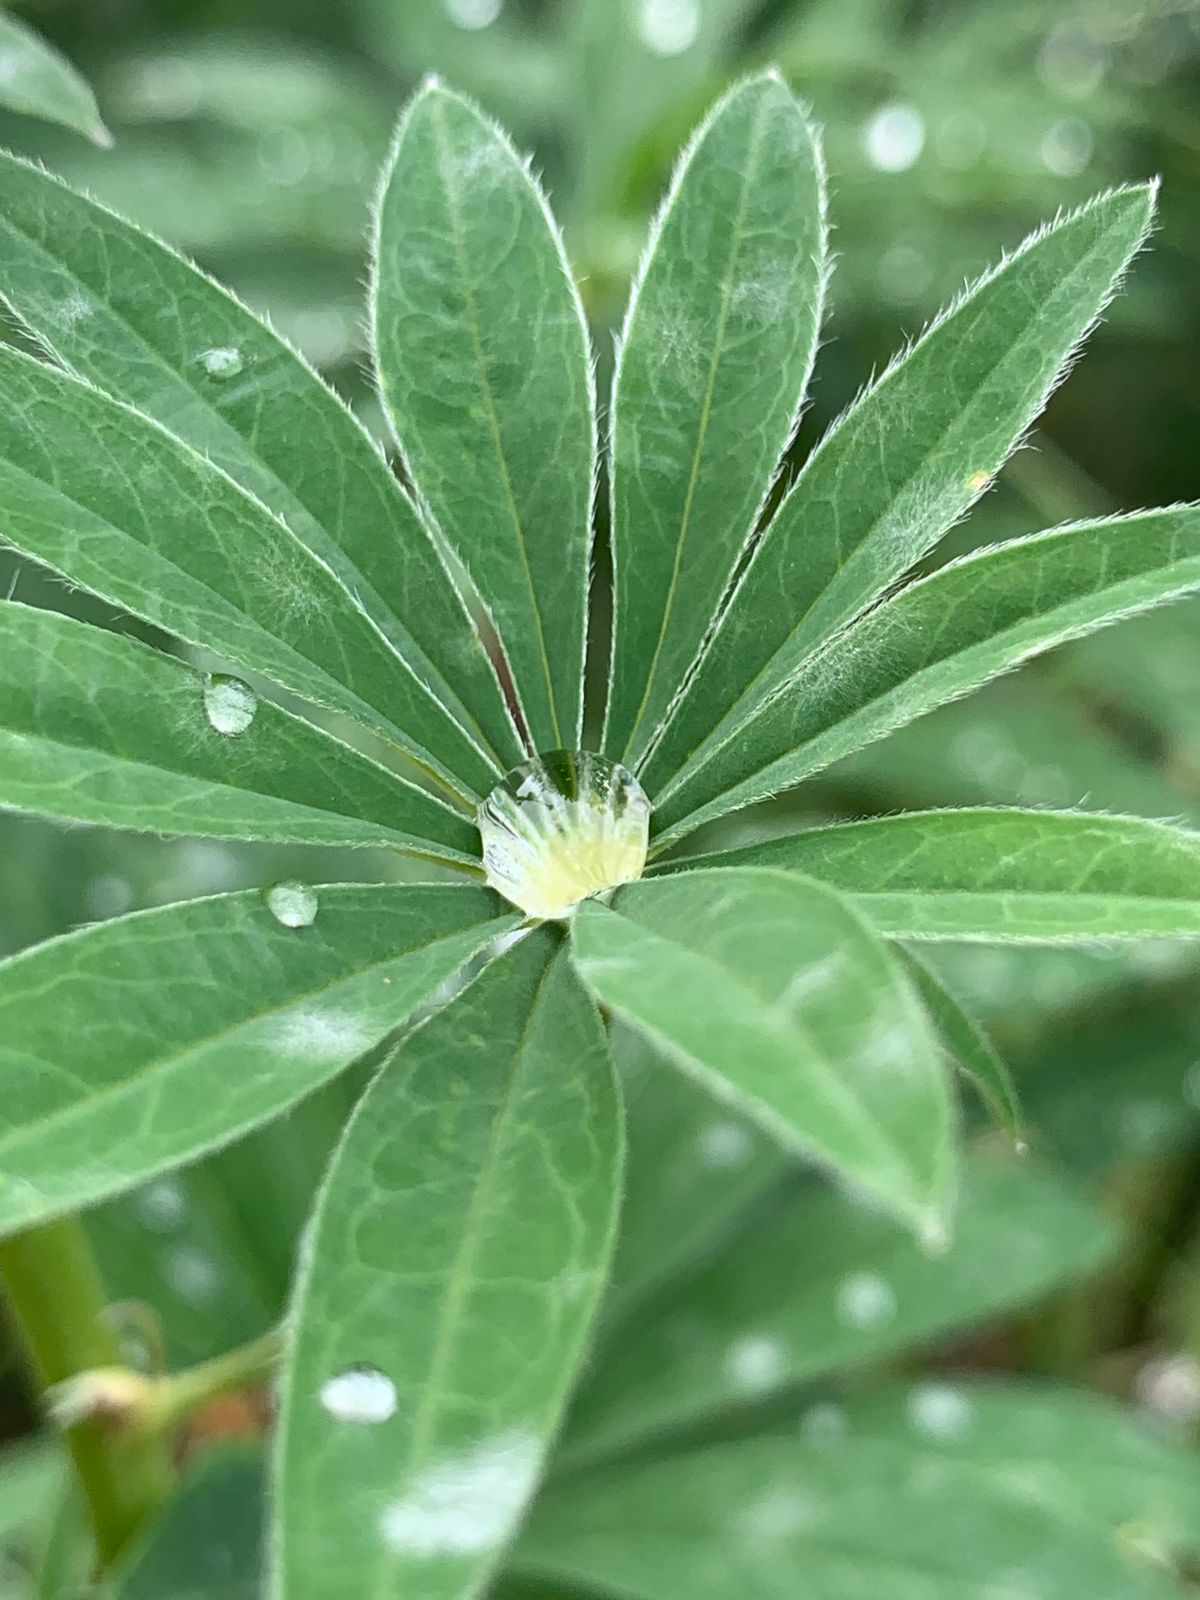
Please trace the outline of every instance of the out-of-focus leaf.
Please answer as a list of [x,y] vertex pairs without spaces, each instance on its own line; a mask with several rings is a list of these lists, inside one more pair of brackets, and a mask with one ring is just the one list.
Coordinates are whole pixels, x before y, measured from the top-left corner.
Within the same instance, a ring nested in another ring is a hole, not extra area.
[[1196,1550],[1200,1513],[1200,1466],[1186,1445],[1146,1430],[1110,1402],[1064,1389],[996,1383],[948,1383],[932,1380],[866,1397],[804,1435],[753,1438],[630,1467],[562,1489],[542,1502],[516,1556],[521,1570],[635,1600],[725,1600],[738,1593],[769,1600],[880,1600],[998,1600],[999,1595],[1037,1594],[1049,1600],[1179,1600],[1180,1586],[1158,1563],[1158,1550]]
[[395,649],[326,564],[268,509],[197,452],[142,415],[65,373],[10,349],[0,349],[0,529],[4,541],[63,576],[173,634],[316,703],[346,712],[430,768],[465,795],[491,784],[496,769],[452,723],[429,692],[405,675]]
[[0,11],[0,106],[60,124],[82,134],[100,145],[111,145],[112,139],[101,119],[92,90],[75,69],[48,41],[7,11]]
[[221,1445],[203,1457],[132,1557],[115,1586],[114,1600],[258,1600],[261,1595],[261,1556],[265,1483],[260,1451],[252,1445]]
[[1116,1245],[1112,1228],[1098,1212],[1063,1183],[1031,1167],[978,1158],[970,1164],[955,1221],[953,1246],[933,1257],[902,1231],[827,1187],[792,1198],[732,1241],[712,1263],[644,1311],[628,1342],[610,1350],[580,1391],[563,1453],[570,1464],[606,1456],[836,1371],[879,1362],[1029,1303],[1101,1266]]
[[798,1154],[832,1168],[906,1220],[933,1231],[944,1225],[954,1190],[953,1114],[947,1076],[927,1017],[887,947],[835,892],[796,875],[750,868],[738,872],[690,874],[638,884],[618,892],[612,909],[591,900],[578,907],[573,924],[573,955],[581,975],[598,999],[709,1088]]
[[[390,844],[446,859],[473,860],[478,835],[462,815],[314,727],[237,687],[229,690],[146,646],[48,611],[0,603],[0,805],[47,815],[157,833],[193,834],[295,844]],[[252,719],[240,732],[218,731],[205,712],[206,695],[231,694],[230,709]]]
[[496,962],[447,1010],[415,1032],[378,1076],[349,1125],[322,1190],[292,1309],[292,1347],[283,1390],[273,1541],[277,1594],[291,1600],[340,1600],[344,1595],[419,1593],[428,1600],[474,1596],[514,1530],[531,1495],[605,1277],[620,1179],[620,1109],[612,1066],[598,1018],[550,929],[533,932]]
[[1115,281],[1146,233],[1153,205],[1153,191],[1138,187],[1103,196],[1038,234],[964,295],[846,414],[818,447],[766,533],[726,617],[645,778],[658,789],[686,762],[694,767],[792,681],[805,658],[928,551],[988,483],[1039,411],[1077,344],[1111,294]]
[[491,940],[518,925],[489,891],[472,887],[331,887],[321,890],[313,926],[283,926],[256,892],[200,900],[116,920],[36,947],[0,966],[0,1067],[5,1081],[5,1126],[0,1136],[0,1230],[12,1231],[125,1191],[156,1173],[219,1146],[278,1113],[349,1065],[404,1021]]
[[587,329],[560,234],[534,178],[501,131],[473,106],[434,82],[420,91],[400,122],[379,210],[372,293],[373,330],[382,396],[417,487],[481,593],[505,649],[534,749],[577,748],[580,736],[595,452],[595,407]]
[[946,1051],[957,1066],[973,1083],[996,1120],[1016,1138],[1020,1125],[1020,1106],[1009,1069],[980,1025],[932,969],[910,950],[904,950],[903,960],[928,1010]]
[[878,928],[897,938],[1055,941],[1200,935],[1200,834],[1160,822],[1078,812],[966,808],[873,819],[811,830],[695,861],[707,867],[719,864],[795,869],[838,888]]
[[56,1440],[45,1439],[8,1446],[0,1455],[0,1568],[6,1555],[16,1550],[28,1551],[35,1542],[38,1530],[43,1527],[64,1481],[65,1457]]
[[691,145],[655,223],[652,246],[631,297],[614,380],[611,432],[611,483],[615,629],[604,744],[611,754],[633,766],[642,758],[697,651],[761,508],[770,480],[793,428],[815,354],[822,310],[826,260],[823,169],[813,132],[799,103],[776,74],[742,83],[720,102]]
[[797,670],[797,675],[684,781],[663,791],[657,806],[660,846],[714,817],[791,786],[835,760],[1063,642],[1200,587],[1200,508],[1184,506],[1054,529],[973,554],[912,585],[828,643]]
[[146,234],[37,168],[0,154],[0,237],[4,242],[3,297],[43,343],[74,371],[158,420],[281,516],[304,545],[329,567],[394,653],[392,670],[400,679],[389,692],[403,727],[408,695],[435,727],[440,719],[454,739],[461,727],[503,771],[518,758],[519,746],[481,643],[422,522],[375,447],[345,407],[274,332],[201,271]]
[[627,1111],[627,1161],[618,1241],[605,1308],[610,1319],[623,1317],[661,1283],[681,1274],[735,1226],[735,1220],[785,1172],[789,1165],[773,1140],[676,1068],[673,1062],[634,1030],[614,1024],[612,1035],[613,1054],[620,1068]]

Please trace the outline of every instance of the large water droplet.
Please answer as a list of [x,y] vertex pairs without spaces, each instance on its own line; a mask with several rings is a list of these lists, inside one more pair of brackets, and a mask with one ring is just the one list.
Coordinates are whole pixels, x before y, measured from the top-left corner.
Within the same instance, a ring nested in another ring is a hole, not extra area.
[[648,849],[650,805],[637,779],[627,769],[600,756],[582,752],[557,751],[514,768],[480,807],[477,818],[483,849],[483,862],[490,885],[531,917],[544,920],[565,917],[581,900],[640,878]]
[[250,687],[237,678],[222,674],[212,674],[207,679],[204,690],[204,707],[208,721],[216,732],[230,736],[244,733],[254,720],[258,707],[258,697]]
[[391,1379],[378,1369],[363,1366],[350,1369],[328,1380],[320,1390],[320,1403],[329,1414],[339,1421],[366,1424],[380,1424],[390,1419],[397,1410],[397,1390]]
[[698,38],[702,19],[699,0],[642,0],[637,15],[637,29],[645,46],[654,53],[666,57],[682,54],[692,46]]
[[480,31],[492,25],[499,17],[503,8],[503,0],[445,0],[445,9],[451,21],[457,26],[468,31]]
[[288,928],[302,928],[311,926],[315,920],[319,906],[317,893],[311,886],[298,881],[284,881],[267,888],[264,897],[268,908],[279,923]]
[[209,377],[218,381],[226,380],[237,376],[244,370],[245,362],[241,352],[237,347],[227,346],[208,349],[200,355],[200,363]]

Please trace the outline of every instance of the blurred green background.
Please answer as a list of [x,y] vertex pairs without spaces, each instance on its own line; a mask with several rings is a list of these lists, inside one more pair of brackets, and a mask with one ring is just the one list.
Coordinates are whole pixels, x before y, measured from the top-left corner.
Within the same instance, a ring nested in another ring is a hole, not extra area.
[[[431,70],[480,98],[532,153],[565,227],[606,371],[626,287],[676,149],[717,91],[747,67],[774,60],[824,124],[838,258],[827,335],[796,459],[879,366],[969,279],[1053,213],[1114,182],[1162,175],[1160,228],[1076,371],[998,484],[938,555],[1075,517],[1197,497],[1200,481],[1200,0],[327,0],[32,0],[16,8],[84,71],[116,140],[110,151],[28,118],[0,117],[0,142],[40,160],[194,256],[273,320],[345,394],[371,428],[382,428],[362,350],[363,242],[376,172],[401,100]],[[1200,1424],[1200,959],[1184,946],[1081,953],[948,949],[938,963],[979,1009],[1020,1078],[1033,1149],[1125,1222],[1125,1243],[1100,1277],[951,1353],[956,1361],[1064,1376],[1128,1397],[1186,1431]],[[723,834],[741,839],[791,820],[980,801],[1085,807],[1200,823],[1200,605],[1190,601],[1069,647],[884,742]],[[98,1214],[94,1231],[116,1293],[158,1307],[173,1360],[197,1359],[253,1334],[277,1315],[308,1197],[354,1086],[342,1082],[243,1145]],[[0,954],[124,910],[296,874],[329,880],[398,870],[393,863],[135,838],[0,815]],[[0,552],[0,590],[104,621],[104,611]],[[30,1402],[10,1355],[0,1349],[0,1437],[31,1426]]]

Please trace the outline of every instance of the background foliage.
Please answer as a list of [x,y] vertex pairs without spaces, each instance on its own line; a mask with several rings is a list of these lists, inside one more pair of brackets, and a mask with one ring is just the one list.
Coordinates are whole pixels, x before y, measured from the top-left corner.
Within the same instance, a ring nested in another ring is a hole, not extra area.
[[[908,4],[892,0],[650,0],[632,12],[608,0],[111,0],[21,8],[92,82],[113,149],[4,111],[0,143],[41,160],[195,256],[274,320],[377,426],[376,403],[360,374],[360,288],[370,191],[399,101],[431,69],[478,96],[536,156],[561,217],[602,351],[675,149],[715,92],[749,64],[776,59],[825,126],[840,260],[814,399],[796,448],[803,453],[884,358],[963,283],[1044,217],[1111,183],[1163,174],[1159,235],[1074,376],[971,519],[969,539],[984,542],[1068,518],[1195,497],[1200,327],[1200,6],[1179,0]],[[1014,1180],[1000,1151],[980,1149],[978,1221],[969,1207],[951,1265],[942,1271],[823,1192],[814,1199],[734,1122],[713,1123],[706,1105],[657,1104],[629,1044],[633,1150],[628,1217],[601,1356],[564,1448],[582,1462],[698,1414],[719,1429],[754,1390],[834,1384],[834,1373],[890,1372],[897,1386],[865,1392],[841,1511],[848,1526],[921,1520],[888,1499],[888,1407],[933,1417],[931,1456],[954,1443],[940,1378],[900,1390],[913,1371],[1052,1375],[1133,1401],[1185,1436],[1200,1417],[1200,964],[1189,947],[1148,944],[1119,954],[938,947],[937,965],[977,1007],[1017,1071],[1037,1175]],[[1200,606],[1193,600],[1070,647],[825,772],[803,792],[813,820],[975,802],[1089,807],[1200,823]],[[251,1140],[94,1215],[94,1233],[114,1292],[158,1307],[173,1360],[202,1359],[269,1326],[284,1299],[298,1226],[359,1081],[336,1083]],[[0,954],[92,920],[215,890],[352,875],[338,854],[156,841],[0,816]],[[238,1452],[176,1514],[234,1530],[200,1542],[215,1570],[143,1573],[144,1595],[217,1592],[256,1464],[235,1442],[256,1435],[262,1416],[249,1405],[212,1421]],[[0,1596],[23,1583],[51,1468],[29,1456],[0,1485]],[[635,1580],[587,1521],[596,1502],[529,1536],[535,1580],[568,1583],[579,1548],[616,1589]],[[1064,1405],[1051,1441],[1022,1436],[1020,1406],[1007,1410],[994,1450],[1011,1472],[1037,1458],[1077,1475],[1095,1418],[1086,1399]],[[716,1462],[693,1504],[698,1532],[731,1483],[770,1482],[769,1439]],[[680,1490],[651,1466],[611,1485],[610,1527]],[[101,621],[103,611],[1,555],[0,586]],[[1043,1483],[1043,1509],[997,1498],[983,1525],[1016,1519],[1016,1543],[1040,1549],[1037,1517],[1064,1513]],[[803,1260],[785,1329],[758,1330],[756,1294]],[[0,1433],[20,1436],[32,1423],[23,1381],[1,1351]],[[1136,1539],[1119,1487],[1091,1485],[1088,1514]],[[747,844],[784,821],[781,802],[707,841]],[[634,1371],[603,1361],[623,1327],[637,1331]],[[667,1270],[683,1285],[646,1307],[644,1285]],[[835,1414],[819,1394],[805,1413],[817,1438]],[[743,1231],[755,1244],[732,1264],[716,1247]],[[1151,1471],[1131,1440],[1127,1478]],[[1079,1561],[1093,1543],[1091,1522],[1078,1532]]]

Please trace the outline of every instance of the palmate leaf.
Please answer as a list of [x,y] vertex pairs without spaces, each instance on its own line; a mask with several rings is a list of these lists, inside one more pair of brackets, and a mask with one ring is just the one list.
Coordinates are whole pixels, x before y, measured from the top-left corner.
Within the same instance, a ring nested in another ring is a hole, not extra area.
[[966,1330],[1094,1272],[1114,1254],[1115,1231],[1097,1210],[1060,1181],[1029,1166],[978,1158],[968,1165],[956,1217],[953,1247],[933,1257],[905,1232],[825,1186],[791,1199],[738,1235],[693,1277],[643,1311],[632,1339],[608,1350],[584,1381],[573,1411],[561,1458],[572,1469],[695,1425],[738,1406],[752,1405],[845,1368],[888,1360],[912,1348]]
[[897,937],[916,939],[1068,941],[1165,936],[1200,937],[1200,833],[1143,819],[1081,813],[993,808],[965,808],[913,813],[815,829],[713,856],[694,857],[695,864],[792,868],[837,887],[879,929]]
[[595,457],[595,408],[587,327],[557,226],[534,179],[501,131],[469,103],[432,81],[413,100],[400,122],[378,209],[371,310],[382,397],[417,488],[477,586],[500,636],[535,750],[577,747],[580,736]]
[[7,11],[0,11],[0,104],[10,110],[34,116],[63,125],[105,146],[112,144],[111,136],[101,120],[93,92],[73,66],[40,35]]
[[1200,587],[1200,507],[1183,506],[1058,528],[973,553],[909,587],[835,638],[801,667],[796,677],[680,784],[667,786],[656,803],[659,849],[708,820],[792,785],[873,740],[974,689],[1044,650]]
[[[501,771],[519,759],[520,746],[481,642],[423,524],[373,443],[339,399],[271,329],[183,257],[41,170],[0,152],[0,232],[4,261],[0,294],[42,343],[73,371],[161,422],[286,520],[296,537],[327,565],[395,652],[394,673],[432,722],[457,723]],[[461,774],[478,769],[475,756]]]
[[655,791],[738,728],[793,675],[813,649],[861,610],[927,552],[984,489],[1038,413],[1146,231],[1154,202],[1151,189],[1135,188],[1104,195],[1037,234],[961,297],[912,348],[905,352],[823,438],[764,535],[702,664],[643,776]]
[[403,673],[394,650],[333,574],[273,513],[193,450],[136,411],[38,360],[0,349],[0,532],[5,542],[80,585],[173,634],[316,703],[346,712],[428,768],[467,800],[492,783],[496,770],[423,689]]
[[833,1415],[841,1426],[753,1438],[616,1469],[597,1479],[584,1478],[542,1501],[516,1556],[519,1569],[550,1582],[635,1600],[723,1600],[748,1593],[760,1600],[926,1600],[1000,1600],[1000,1595],[1037,1594],[1049,1600],[1179,1600],[1180,1586],[1156,1558],[1156,1551],[1195,1552],[1200,1515],[1200,1469],[1188,1445],[1144,1428],[1110,1402],[1081,1392],[1030,1384],[923,1380],[865,1396]]
[[[474,1596],[514,1530],[531,1496],[606,1273],[620,1179],[621,1137],[618,1089],[600,1022],[551,930],[536,930],[492,965],[451,1008],[417,1030],[381,1072],[347,1128],[320,1197],[292,1308],[293,1341],[283,1392],[276,1480],[275,1591],[281,1600],[339,1600],[346,1595],[419,1594],[428,1600]],[[354,1419],[355,1376],[372,1387],[374,1420]]]
[[206,677],[144,645],[60,615],[8,602],[0,606],[0,807],[142,831],[302,844],[399,846],[418,854],[466,862],[476,858],[477,833],[461,814],[310,725],[265,702],[259,704],[248,727],[234,737],[215,730],[205,714]]
[[594,901],[580,905],[573,923],[572,950],[580,975],[600,1000],[722,1099],[737,1107],[798,1154],[829,1166],[905,1220],[934,1233],[943,1229],[955,1184],[954,1118],[948,1083],[928,1019],[889,951],[838,895],[809,880],[766,869],[685,875],[638,884],[618,892],[611,909]]
[[159,1171],[218,1147],[285,1109],[367,1052],[435,993],[475,953],[519,924],[489,891],[472,887],[325,887],[312,927],[283,927],[257,893],[226,895],[126,917],[37,946],[0,966],[0,1075],[6,1087],[0,1133],[0,1232],[10,1232],[121,1192]]
[[719,103],[686,152],[656,224],[642,272],[632,292],[614,382],[610,431],[614,625],[605,750],[636,765],[696,654],[715,608],[759,514],[770,478],[793,429],[815,354],[823,301],[826,261],[823,169],[811,125],[785,83],[774,73],[746,81]]

